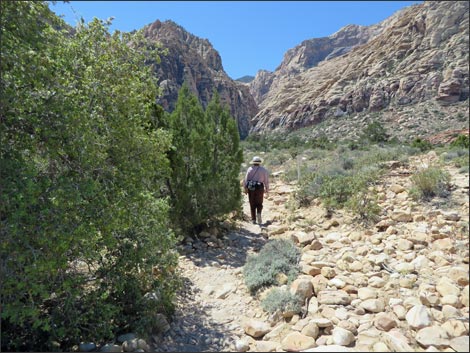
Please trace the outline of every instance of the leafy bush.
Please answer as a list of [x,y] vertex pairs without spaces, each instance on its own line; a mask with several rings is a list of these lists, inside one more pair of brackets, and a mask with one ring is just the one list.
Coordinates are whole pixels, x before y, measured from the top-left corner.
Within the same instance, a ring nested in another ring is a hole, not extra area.
[[300,251],[291,240],[281,239],[274,239],[265,244],[258,254],[249,256],[243,270],[246,284],[252,295],[261,289],[277,283],[276,276],[281,273],[285,274],[291,282],[295,279],[299,271]]
[[323,134],[307,142],[311,148],[316,148],[330,150],[334,148],[335,147],[335,143],[334,143],[328,139],[328,137],[324,134]]
[[350,175],[337,175],[333,176],[325,176],[322,180],[319,192],[319,196],[322,200],[324,204],[328,208],[341,208],[349,198],[353,195],[357,188],[354,176]]
[[470,139],[469,135],[459,135],[455,140],[450,143],[451,147],[460,147],[468,149],[470,146]]
[[412,147],[417,148],[422,152],[428,151],[432,149],[433,148],[432,144],[428,141],[420,138],[416,138],[412,141],[411,146]]
[[286,312],[301,313],[301,299],[297,296],[291,293],[287,290],[279,288],[273,288],[261,302],[261,306],[266,312],[270,313],[281,312],[281,313]]
[[347,202],[346,205],[352,212],[360,217],[360,219],[366,223],[374,223],[379,220],[379,216],[381,209],[377,203],[377,197],[374,195],[372,195],[368,192],[363,190],[353,195]]
[[342,158],[341,161],[341,167],[345,170],[350,170],[354,169],[354,160],[351,158]]
[[363,139],[367,140],[373,143],[386,142],[388,141],[389,137],[385,129],[381,123],[377,121],[370,123],[363,131],[362,135]]
[[[0,94],[0,178],[3,189],[0,193],[1,279],[1,350],[32,351],[69,350],[81,341],[103,342],[113,338],[119,328],[132,330],[140,328],[140,321],[159,312],[170,313],[178,281],[174,271],[178,257],[173,251],[176,241],[170,228],[168,202],[159,194],[169,173],[167,154],[171,143],[170,133],[151,124],[159,119],[154,99],[158,93],[158,85],[150,67],[144,64],[148,54],[158,60],[158,51],[150,50],[141,32],[123,34],[116,31],[111,35],[106,24],[96,19],[89,24],[80,23],[72,34],[61,30],[67,26],[49,10],[47,2],[3,2],[1,6]],[[144,298],[149,293],[158,293],[158,300],[152,306],[146,305]],[[158,268],[160,275],[154,276],[153,268]]]
[[437,167],[430,167],[418,172],[410,178],[413,184],[412,190],[411,188],[410,192],[411,196],[416,199],[429,199],[435,196],[447,196],[448,194],[450,177],[448,173]]
[[443,160],[446,162],[452,162],[452,164],[458,168],[460,168],[462,173],[464,173],[467,169],[468,171],[469,163],[469,150],[467,149],[457,148],[453,148],[453,149],[447,152],[442,154]]

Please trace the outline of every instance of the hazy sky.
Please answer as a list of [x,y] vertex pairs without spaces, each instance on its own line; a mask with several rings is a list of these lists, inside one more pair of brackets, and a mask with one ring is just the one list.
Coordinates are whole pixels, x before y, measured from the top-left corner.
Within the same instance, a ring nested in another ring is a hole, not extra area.
[[231,78],[236,79],[246,75],[254,76],[259,69],[273,71],[281,63],[284,53],[307,39],[329,36],[348,24],[369,25],[377,23],[389,17],[398,10],[423,1],[71,1],[67,4],[59,0],[55,5],[51,4],[51,8],[57,15],[62,15],[65,21],[74,26],[82,16],[87,23],[95,17],[102,19],[114,17],[111,30],[130,31],[140,28],[157,20],[172,20],[196,36],[208,39],[221,56],[224,69]]

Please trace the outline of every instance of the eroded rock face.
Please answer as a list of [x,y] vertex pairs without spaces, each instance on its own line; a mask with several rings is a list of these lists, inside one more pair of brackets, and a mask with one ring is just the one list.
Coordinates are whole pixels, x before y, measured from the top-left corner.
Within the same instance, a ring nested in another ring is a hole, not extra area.
[[321,61],[330,59],[348,53],[354,46],[365,43],[372,37],[379,33],[383,25],[380,24],[371,26],[348,25],[330,36],[321,38],[315,38],[306,40],[297,46],[289,50],[285,53],[283,61],[274,73],[264,70],[260,70],[257,74],[255,78],[250,84],[250,90],[257,103],[260,104],[266,97],[267,92],[271,89],[276,89],[279,83],[287,77],[291,77],[307,70],[315,66]]
[[161,56],[161,64],[153,63],[162,93],[157,102],[162,105],[165,110],[170,111],[174,109],[177,100],[178,92],[185,81],[191,90],[199,99],[202,105],[206,107],[212,96],[214,89],[218,91],[222,102],[229,106],[232,115],[236,119],[241,137],[245,137],[249,131],[251,118],[256,115],[258,108],[246,85],[231,79],[224,71],[219,53],[215,50],[207,39],[202,39],[189,33],[182,27],[171,21],[162,22],[158,20],[144,28],[144,35],[152,41],[161,43],[163,47],[168,50],[168,54]]
[[[427,2],[405,8],[379,24],[367,27],[348,26],[328,37],[305,41],[285,54],[284,60],[274,73],[259,73],[249,86],[260,107],[260,111],[253,120],[252,132],[262,132],[275,129],[294,129],[320,123],[325,120],[343,117],[354,118],[358,113],[383,112],[404,107],[416,108],[421,104],[431,104],[446,114],[446,107],[462,103],[456,115],[469,114],[462,101],[468,100],[469,90],[468,48],[469,42],[469,2]],[[416,119],[437,119],[424,109]],[[390,126],[400,124],[395,116],[388,118]],[[429,132],[436,133],[435,126]]]

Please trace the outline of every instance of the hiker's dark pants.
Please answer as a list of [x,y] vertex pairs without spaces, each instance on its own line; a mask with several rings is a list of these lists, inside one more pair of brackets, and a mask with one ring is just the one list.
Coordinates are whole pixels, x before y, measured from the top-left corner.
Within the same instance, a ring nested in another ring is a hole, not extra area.
[[248,194],[250,206],[251,216],[252,221],[256,221],[256,213],[261,213],[263,208],[264,188],[263,186],[262,188],[255,190],[248,190]]

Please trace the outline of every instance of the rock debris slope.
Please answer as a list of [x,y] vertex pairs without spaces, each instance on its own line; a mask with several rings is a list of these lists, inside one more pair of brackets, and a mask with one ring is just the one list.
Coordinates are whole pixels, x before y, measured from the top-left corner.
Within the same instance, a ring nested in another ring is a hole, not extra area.
[[[176,318],[167,333],[154,337],[154,346],[157,351],[430,351],[467,351],[469,343],[469,243],[468,230],[469,208],[469,174],[459,174],[454,167],[446,167],[451,176],[452,192],[450,198],[427,203],[417,203],[409,197],[410,176],[421,168],[434,164],[438,158],[433,151],[426,155],[412,158],[409,164],[390,163],[388,174],[375,186],[382,210],[381,221],[370,227],[362,227],[347,213],[339,211],[328,219],[320,205],[291,212],[284,207],[294,187],[274,178],[271,192],[266,202],[264,219],[271,222],[264,230],[247,222],[239,222],[239,229],[225,233],[204,234],[201,240],[187,245],[187,254],[181,257],[180,266],[187,283],[179,301]],[[263,235],[269,239],[280,238],[292,238],[302,250],[301,262],[302,274],[287,288],[308,298],[308,307],[304,307],[304,316],[295,315],[284,318],[268,315],[260,309],[259,298],[252,298],[244,284],[242,270],[247,255],[256,252],[267,240]],[[249,210],[245,201],[245,214]]]

